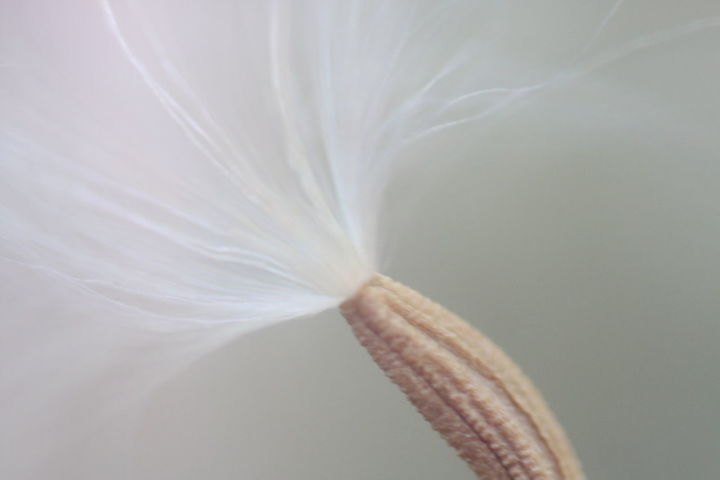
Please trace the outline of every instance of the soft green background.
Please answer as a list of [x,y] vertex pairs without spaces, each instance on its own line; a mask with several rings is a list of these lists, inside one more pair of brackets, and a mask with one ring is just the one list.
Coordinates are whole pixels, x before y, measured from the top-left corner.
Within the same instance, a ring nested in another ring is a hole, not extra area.
[[[592,480],[720,479],[720,142],[718,32],[710,30],[619,61],[577,84],[550,95],[488,130],[466,129],[444,140],[459,160],[399,182],[394,195],[405,205],[389,216],[400,225],[392,229],[386,273],[428,295],[468,319],[506,349],[536,382],[565,426]],[[161,390],[146,414],[142,444],[153,445],[139,459],[139,468],[156,479],[473,479],[472,475],[373,364],[336,312],[295,321],[246,336],[203,360]],[[603,39],[607,44],[720,12],[716,2],[628,2]]]

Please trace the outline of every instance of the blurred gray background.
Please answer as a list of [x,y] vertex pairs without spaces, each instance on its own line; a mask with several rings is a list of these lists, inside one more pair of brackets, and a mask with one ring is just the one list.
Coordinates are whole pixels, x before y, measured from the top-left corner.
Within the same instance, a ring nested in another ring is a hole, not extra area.
[[[467,125],[412,153],[423,167],[405,172],[392,188],[385,235],[388,255],[382,272],[436,300],[474,324],[510,354],[539,387],[571,437],[590,480],[720,479],[720,110],[720,28],[711,28],[617,60],[489,124]],[[241,337],[190,366],[156,391],[133,431],[131,458],[103,457],[88,449],[85,466],[73,456],[71,468],[95,473],[86,477],[58,472],[57,479],[249,480],[472,479],[473,475],[372,362],[337,312],[291,321]],[[628,0],[605,30],[590,55],[650,33],[720,15],[718,0]],[[546,36],[526,38],[519,34],[516,48],[551,52],[566,57],[613,6],[613,1],[580,1],[587,16],[577,20],[576,44],[545,48],[556,40],[554,26],[576,21],[555,2],[540,2],[525,15],[527,23],[547,22]],[[24,295],[16,303],[37,301],[19,286]]]
[[[720,37],[711,29],[620,60],[538,101],[489,128],[469,127],[446,137],[437,151],[452,151],[458,160],[432,171],[409,172],[395,187],[392,197],[402,205],[391,212],[387,274],[420,291],[467,319],[500,344],[537,383],[572,438],[591,480],[720,479],[720,168],[719,155]],[[146,413],[141,444],[154,445],[138,461],[138,468],[158,479],[470,479],[474,476],[384,377],[335,311],[317,317],[294,321],[246,336],[200,361],[161,390]],[[615,41],[719,12],[716,2],[629,2],[603,40]]]

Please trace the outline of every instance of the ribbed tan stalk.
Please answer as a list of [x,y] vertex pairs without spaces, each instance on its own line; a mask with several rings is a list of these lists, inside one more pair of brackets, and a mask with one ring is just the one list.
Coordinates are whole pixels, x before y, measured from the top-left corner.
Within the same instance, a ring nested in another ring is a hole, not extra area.
[[580,480],[584,478],[578,461],[562,429],[538,392],[515,364],[491,341],[458,317],[412,290],[382,275],[378,275],[341,306],[342,312],[360,341],[391,380],[398,385],[422,414],[483,480]]

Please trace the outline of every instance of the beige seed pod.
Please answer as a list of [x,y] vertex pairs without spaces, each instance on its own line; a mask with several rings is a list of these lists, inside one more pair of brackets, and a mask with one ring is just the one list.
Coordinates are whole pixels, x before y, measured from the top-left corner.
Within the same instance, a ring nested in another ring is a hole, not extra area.
[[414,291],[382,275],[377,275],[352,298],[342,304],[341,309],[356,335],[388,377],[399,386],[424,417],[447,441],[483,480],[580,480],[584,479],[579,462],[561,427],[531,382],[500,348],[460,318]]

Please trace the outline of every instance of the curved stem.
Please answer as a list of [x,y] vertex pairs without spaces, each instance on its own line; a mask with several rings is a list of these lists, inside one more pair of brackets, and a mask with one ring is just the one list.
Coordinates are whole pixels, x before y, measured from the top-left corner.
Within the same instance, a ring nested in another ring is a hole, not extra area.
[[458,317],[414,291],[388,278],[378,274],[352,298],[341,305],[341,310],[358,338],[390,379],[399,386],[424,417],[448,442],[483,480],[584,480],[578,460],[561,427],[531,382],[501,350],[482,334]]

